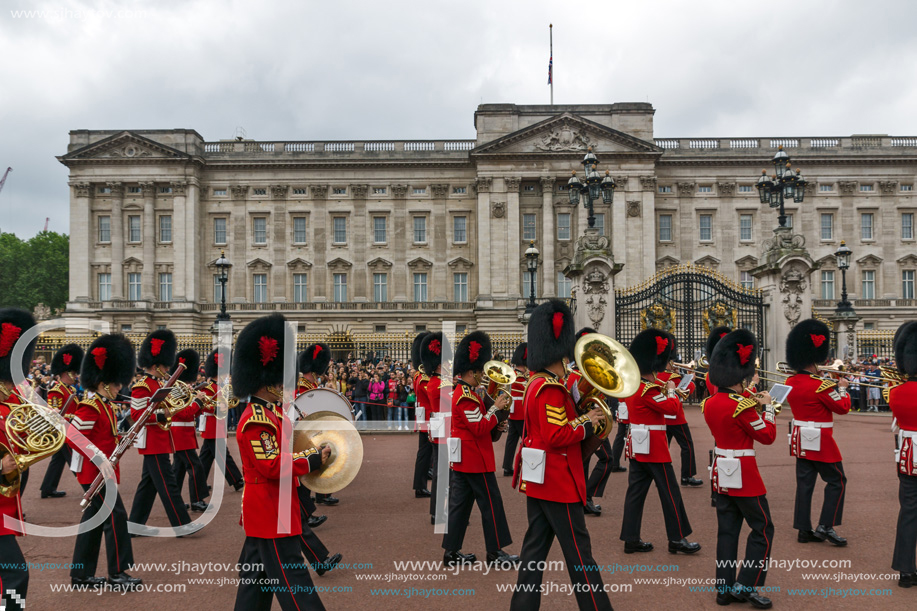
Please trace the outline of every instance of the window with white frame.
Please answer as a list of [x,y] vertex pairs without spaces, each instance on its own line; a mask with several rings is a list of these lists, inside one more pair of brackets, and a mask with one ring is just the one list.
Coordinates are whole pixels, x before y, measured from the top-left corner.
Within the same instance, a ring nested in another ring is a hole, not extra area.
[[913,185],[911,184],[901,184],[900,187],[900,191],[904,192],[908,192],[913,191]]
[[571,213],[557,213],[557,240],[571,240]]
[[159,273],[159,300],[163,302],[168,302],[172,301],[172,273]]
[[463,216],[457,216],[453,218],[453,243],[467,243],[467,217]]
[[160,187],[157,191],[161,194],[171,194],[173,190],[172,191],[172,187]]
[[293,244],[305,244],[307,240],[306,223],[306,217],[302,216],[293,217]]
[[111,279],[111,273],[98,273],[98,292],[100,301],[110,301],[112,296]]
[[875,270],[862,270],[861,275],[861,299],[875,299]]
[[754,191],[754,187],[750,185],[739,185],[738,189],[739,193],[751,193]]
[[386,187],[373,187],[373,195],[384,195],[388,192],[387,191]]
[[788,213],[784,216],[786,216],[785,225],[788,229],[793,227],[793,214]]
[[459,302],[464,302],[468,301],[468,274],[464,272],[457,272],[453,274],[454,297],[454,301]]
[[558,271],[556,284],[557,286],[557,296],[560,298],[570,298],[572,295],[572,280],[564,275],[563,272]]
[[379,244],[383,244],[387,242],[387,229],[386,224],[387,218],[383,216],[373,217],[373,232],[374,230],[373,239],[374,243]]
[[902,213],[901,218],[901,236],[903,240],[914,240],[914,213]]
[[159,218],[159,241],[162,243],[172,243],[172,215],[161,215]]
[[222,295],[223,285],[220,280],[220,274],[213,274],[213,303],[221,303],[223,298]]
[[345,244],[347,241],[347,236],[346,217],[333,217],[333,243],[338,244]]
[[131,186],[127,188],[127,192],[130,194],[140,194],[142,191],[141,187],[137,186]]
[[413,195],[422,195],[426,194],[426,187],[414,187],[412,190]]
[[831,300],[835,298],[835,271],[821,271],[821,299]]
[[[532,294],[532,273],[527,270],[523,270],[522,275],[522,295],[524,299],[529,299]],[[535,284],[535,296],[538,297],[538,288],[537,275],[536,273]]]
[[904,270],[902,273],[902,298],[907,299],[914,299],[915,295],[915,270]]
[[347,302],[347,277],[346,273],[335,273],[333,276],[333,298],[335,302]]
[[598,235],[605,235],[605,213],[594,213],[595,223],[594,227],[598,230]]
[[227,244],[227,219],[222,217],[214,218],[214,243],[220,245]]
[[753,289],[755,286],[755,279],[752,274],[748,271],[740,271],[740,283],[743,288],[748,289]]
[[711,193],[712,191],[712,187],[710,186],[699,186],[698,188],[698,192],[701,193]]
[[467,192],[467,187],[463,186],[459,187],[453,187],[452,193],[455,194],[466,194]]
[[663,194],[671,194],[672,192],[672,186],[668,185],[658,186],[658,193]]
[[128,274],[128,299],[131,301],[141,301],[141,273],[132,272]]
[[834,215],[831,213],[822,213],[820,216],[820,240],[833,240],[833,223]]
[[111,229],[110,216],[98,216],[98,241],[102,243],[109,243],[111,240]]
[[267,274],[263,273],[255,273],[253,276],[253,301],[256,303],[267,303]]
[[874,217],[873,213],[861,213],[861,240],[872,240],[874,232]]
[[427,243],[426,220],[426,216],[413,216],[414,239],[414,243]]
[[223,188],[214,188],[212,192],[213,196],[219,197],[220,196],[226,196],[227,194],[227,189]]
[[375,302],[387,302],[387,273],[373,273],[373,298]]
[[333,187],[332,190],[332,195],[346,195],[347,193],[347,188],[345,187]]
[[303,187],[296,187],[298,188],[293,188],[293,194],[296,195],[307,195],[307,189]]
[[706,242],[712,241],[712,215],[708,214],[701,214],[699,217],[699,241]]
[[861,184],[859,188],[860,192],[872,192],[874,189],[872,184]]
[[659,240],[662,242],[668,242],[672,241],[672,214],[661,214],[659,217]]
[[739,237],[740,241],[751,241],[753,232],[753,215],[749,214],[741,214],[740,217]]
[[413,274],[414,298],[415,302],[427,302],[427,273],[422,272]]
[[293,273],[293,301],[296,303],[304,303],[308,301],[308,274],[304,273]]
[[141,240],[141,217],[138,215],[130,215],[128,218],[128,241],[132,243],[139,243]]
[[523,214],[523,235],[522,237],[524,241],[537,240],[536,214]]
[[266,217],[253,217],[253,244],[258,245],[265,245],[267,242],[266,221]]
[[833,190],[833,185],[829,184],[820,184],[819,187],[819,191],[822,192],[832,192]]

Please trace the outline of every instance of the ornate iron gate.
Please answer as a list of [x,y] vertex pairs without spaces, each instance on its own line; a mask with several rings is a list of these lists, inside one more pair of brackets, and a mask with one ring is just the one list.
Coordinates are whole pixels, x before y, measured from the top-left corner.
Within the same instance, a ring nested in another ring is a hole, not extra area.
[[760,290],[745,288],[712,269],[687,265],[669,267],[659,272],[651,279],[638,286],[615,291],[616,339],[626,346],[641,330],[651,327],[663,329],[676,335],[679,357],[686,362],[698,358],[702,354],[710,329],[720,325],[751,330],[761,342],[761,367],[767,367],[767,346],[763,345],[765,338],[764,300]]

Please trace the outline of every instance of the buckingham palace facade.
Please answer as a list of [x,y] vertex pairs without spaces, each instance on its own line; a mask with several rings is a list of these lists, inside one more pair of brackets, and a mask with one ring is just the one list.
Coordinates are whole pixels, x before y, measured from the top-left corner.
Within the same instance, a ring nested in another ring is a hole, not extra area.
[[615,279],[617,288],[638,284],[665,267],[688,263],[709,267],[742,286],[753,286],[763,243],[777,224],[777,211],[760,204],[754,183],[781,145],[809,181],[805,202],[786,206],[789,220],[818,266],[808,282],[815,309],[829,315],[841,294],[841,280],[833,254],[842,239],[855,251],[846,284],[864,329],[890,329],[915,315],[917,138],[880,135],[814,137],[656,138],[653,128],[654,108],[645,102],[599,105],[543,105],[483,104],[474,112],[475,140],[345,141],[264,141],[241,138],[209,142],[193,130],[72,130],[68,152],[58,159],[69,168],[71,241],[68,316],[100,318],[125,331],[141,332],[164,325],[181,333],[206,333],[220,308],[221,286],[215,262],[223,251],[231,262],[225,300],[231,318],[239,324],[274,310],[300,322],[300,331],[406,332],[452,319],[463,329],[518,330],[530,289],[524,253],[532,239],[541,253],[535,286],[537,297],[569,297],[570,282],[563,273],[586,226],[586,211],[569,203],[566,182],[590,146],[616,183],[613,203],[596,207],[596,226],[611,239],[615,263],[624,265]]

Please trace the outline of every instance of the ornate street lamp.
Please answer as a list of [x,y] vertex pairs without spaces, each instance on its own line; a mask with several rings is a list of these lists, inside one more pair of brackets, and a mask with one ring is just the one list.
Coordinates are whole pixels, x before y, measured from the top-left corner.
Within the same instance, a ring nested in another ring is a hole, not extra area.
[[765,169],[755,185],[759,194],[760,203],[768,205],[772,208],[779,208],[778,222],[780,227],[786,227],[786,216],[784,206],[785,202],[791,200],[796,203],[802,203],[804,199],[806,186],[808,182],[801,174],[800,169],[792,170],[789,156],[780,145],[772,161],[774,165],[774,174],[769,177]]
[[221,305],[220,312],[217,317],[218,321],[230,320],[230,316],[226,311],[226,286],[228,279],[228,270],[232,267],[232,263],[225,257],[225,251],[221,251],[220,257],[215,261],[215,265],[218,269],[220,273],[219,279],[221,286]]
[[529,314],[536,308],[535,297],[535,292],[536,274],[538,266],[538,258],[540,253],[534,245],[533,239],[524,254],[526,260],[527,268],[530,274],[530,292],[529,301],[526,307],[526,313]]
[[843,239],[835,254],[838,269],[842,272],[842,284],[841,301],[837,303],[836,313],[847,312],[853,312],[853,308],[851,303],[848,299],[846,283],[846,272],[850,265],[850,259],[852,252],[846,245]]
[[600,197],[605,204],[612,204],[615,186],[609,171],[606,171],[604,177],[600,176],[596,166],[600,163],[590,147],[582,162],[584,169],[585,181],[581,181],[576,175],[575,169],[568,183],[569,202],[574,206],[579,204],[581,193],[584,197],[583,205],[588,211],[588,225],[591,229],[595,225],[594,204]]

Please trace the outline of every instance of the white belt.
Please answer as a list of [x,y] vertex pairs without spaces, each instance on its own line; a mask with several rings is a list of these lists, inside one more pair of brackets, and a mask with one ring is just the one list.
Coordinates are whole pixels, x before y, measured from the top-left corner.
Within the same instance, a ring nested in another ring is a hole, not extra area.
[[748,456],[754,457],[756,453],[754,449],[742,449],[736,450],[715,448],[715,454],[722,457],[727,458],[743,457]]
[[794,420],[793,425],[798,427],[817,428],[833,428],[833,422],[824,422],[802,421]]
[[194,422],[190,421],[187,422],[183,421],[181,422],[172,422],[171,426],[174,427],[192,427],[194,426]]
[[664,425],[647,425],[631,424],[630,427],[634,428],[652,431],[666,431],[668,426]]
[[899,434],[900,438],[910,438],[912,439],[917,438],[917,431],[903,430],[902,428],[900,431],[899,429]]

